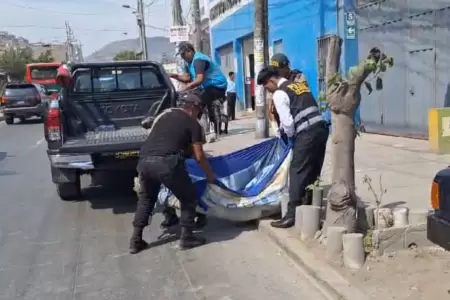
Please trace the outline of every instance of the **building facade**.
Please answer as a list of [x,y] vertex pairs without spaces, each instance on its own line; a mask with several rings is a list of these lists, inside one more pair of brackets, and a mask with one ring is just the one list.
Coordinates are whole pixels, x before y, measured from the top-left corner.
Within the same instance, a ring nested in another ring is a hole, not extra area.
[[[324,89],[325,75],[325,62],[329,35],[338,34],[344,38],[342,60],[341,67],[347,68],[357,63],[358,55],[358,46],[355,33],[349,35],[344,20],[347,13],[355,13],[350,0],[342,0],[338,3],[334,0],[307,0],[303,1],[283,0],[268,0],[269,22],[269,54],[284,52],[290,59],[292,67],[303,71],[309,82],[313,93],[317,96],[318,92]],[[210,11],[211,43],[215,60],[219,63],[225,73],[232,71],[236,72],[236,87],[239,100],[239,109],[254,110],[253,89],[255,74],[253,74],[254,60],[253,56],[254,4],[252,0],[213,0],[209,5]]]
[[395,66],[384,75],[384,86],[382,92],[375,92],[370,95],[362,91],[361,118],[362,122],[368,130],[408,136],[419,136],[426,137],[428,128],[428,109],[438,107],[450,107],[450,76],[448,64],[450,64],[450,41],[449,37],[450,19],[450,1],[426,0],[421,1],[393,0],[378,1],[359,0],[357,9],[358,33],[360,54],[361,58],[372,47],[378,47],[394,58]]

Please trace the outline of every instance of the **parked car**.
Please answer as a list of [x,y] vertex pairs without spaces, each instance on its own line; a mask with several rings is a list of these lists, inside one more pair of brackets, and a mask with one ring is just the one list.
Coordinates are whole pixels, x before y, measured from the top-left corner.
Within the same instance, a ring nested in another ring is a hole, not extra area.
[[59,83],[64,86],[57,100],[51,101],[44,120],[44,133],[48,147],[47,153],[50,161],[52,180],[55,184],[59,197],[64,200],[72,200],[81,197],[80,178],[81,174],[92,174],[99,171],[107,171],[111,174],[117,171],[136,171],[140,148],[147,138],[148,133],[141,125],[142,120],[156,116],[165,109],[176,106],[177,94],[167,74],[159,63],[144,61],[128,61],[122,62],[88,63],[76,64],[58,73]]
[[427,221],[427,238],[432,242],[449,251],[450,251],[450,167],[442,170],[437,173],[432,183],[431,194],[431,201],[432,211],[428,214]]
[[19,118],[22,123],[25,119],[35,116],[43,118],[46,107],[51,99],[50,97],[51,93],[43,86],[38,84],[18,83],[8,83],[6,86],[1,99],[1,107],[5,120],[6,124],[13,124],[15,118]]

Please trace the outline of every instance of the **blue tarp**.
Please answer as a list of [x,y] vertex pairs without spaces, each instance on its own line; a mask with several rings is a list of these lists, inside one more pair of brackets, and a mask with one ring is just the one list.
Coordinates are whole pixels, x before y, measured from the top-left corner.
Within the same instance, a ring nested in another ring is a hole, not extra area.
[[[279,138],[273,138],[252,146],[229,154],[209,158],[210,165],[217,177],[216,184],[207,184],[204,173],[194,160],[187,160],[186,165],[189,173],[196,187],[201,211],[205,213],[232,220],[249,220],[261,217],[265,213],[272,213],[280,208],[280,197],[285,194],[288,182],[288,172],[292,146],[284,144]],[[171,205],[178,206],[177,200],[164,188],[159,196],[161,201],[168,199]],[[246,209],[237,212],[241,207]]]

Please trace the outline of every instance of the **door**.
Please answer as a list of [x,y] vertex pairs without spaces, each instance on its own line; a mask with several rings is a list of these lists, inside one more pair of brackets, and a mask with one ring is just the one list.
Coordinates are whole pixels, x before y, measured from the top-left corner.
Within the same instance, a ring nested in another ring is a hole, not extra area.
[[428,129],[428,113],[429,109],[436,106],[436,102],[434,86],[435,82],[434,70],[435,62],[435,51],[431,48],[421,49],[408,52],[407,62],[408,61],[406,101],[407,107],[406,113],[407,127],[411,130],[411,134],[427,135]]
[[242,52],[244,60],[244,68],[245,98],[245,108],[249,111],[254,111],[254,58],[253,54],[254,52],[254,48],[253,37],[242,40]]

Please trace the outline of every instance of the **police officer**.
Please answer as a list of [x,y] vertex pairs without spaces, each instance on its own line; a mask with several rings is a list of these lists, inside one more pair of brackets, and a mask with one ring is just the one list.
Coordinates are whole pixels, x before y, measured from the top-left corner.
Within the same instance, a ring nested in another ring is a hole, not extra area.
[[295,223],[295,211],[297,206],[311,203],[306,203],[305,198],[306,187],[314,182],[320,175],[324,159],[327,141],[329,133],[328,127],[320,112],[317,104],[307,85],[303,82],[296,82],[285,79],[281,76],[278,67],[270,66],[263,69],[258,75],[257,84],[262,85],[269,91],[273,93],[273,103],[279,116],[280,124],[280,133],[282,138],[291,140],[293,144],[293,153],[289,173],[289,199],[287,211],[284,217],[281,220],[270,223],[273,227],[282,228],[292,227]]
[[[280,76],[289,80],[297,82],[303,82],[307,85],[306,79],[301,70],[293,69],[290,68],[290,62],[288,58],[285,54],[281,53],[277,53],[272,56],[270,60],[270,65],[278,68]],[[269,110],[269,120],[271,121],[273,129],[276,130],[279,128],[280,124],[279,117],[273,104],[272,98],[272,94],[270,93],[268,94]]]
[[186,60],[187,66],[184,74],[176,74],[170,73],[169,77],[188,84],[180,90],[178,91],[181,92],[199,87],[202,89],[200,96],[203,105],[207,107],[209,118],[213,124],[216,137],[220,134],[220,108],[221,104],[218,99],[222,99],[225,100],[225,95],[227,87],[227,80],[220,67],[216,65],[214,61],[206,55],[196,50],[192,44],[188,42],[183,42],[179,44],[179,49],[178,53],[185,62]]
[[185,167],[185,159],[192,155],[206,174],[208,182],[214,182],[215,176],[207,160],[203,149],[204,137],[203,130],[197,119],[198,115],[201,111],[201,101],[199,97],[193,94],[188,94],[180,102],[180,108],[173,108],[165,111],[153,121],[148,138],[140,150],[140,157],[137,169],[139,174],[140,188],[138,192],[138,202],[133,224],[133,232],[130,243],[130,253],[135,254],[149,246],[142,238],[143,230],[148,224],[149,218],[153,213],[154,207],[157,201],[161,184],[168,188],[180,202],[181,213],[180,220],[181,229],[180,248],[185,249],[199,246],[205,243],[204,238],[193,235],[194,220],[196,215],[197,199],[196,190]]

